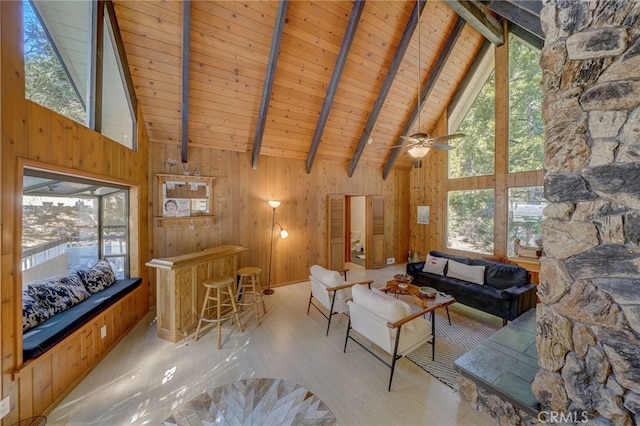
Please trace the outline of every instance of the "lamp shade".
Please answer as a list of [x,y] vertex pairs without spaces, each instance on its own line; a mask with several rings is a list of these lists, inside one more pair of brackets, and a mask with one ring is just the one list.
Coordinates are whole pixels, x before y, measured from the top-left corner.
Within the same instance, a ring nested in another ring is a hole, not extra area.
[[281,205],[281,201],[277,200],[269,200],[268,203],[273,209],[277,208]]
[[281,229],[280,234],[280,235],[282,239],[286,239],[287,238],[289,234],[288,233],[285,229]]
[[414,158],[421,158],[425,156],[426,156],[429,151],[429,149],[431,148],[423,146],[417,145],[408,150],[408,153]]

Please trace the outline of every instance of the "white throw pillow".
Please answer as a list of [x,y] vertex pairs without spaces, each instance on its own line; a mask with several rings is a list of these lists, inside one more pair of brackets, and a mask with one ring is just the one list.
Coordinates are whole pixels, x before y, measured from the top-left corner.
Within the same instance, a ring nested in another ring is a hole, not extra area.
[[[370,290],[366,285],[354,285],[352,288],[352,296],[355,303],[363,307],[388,321],[388,322],[393,323],[411,314],[411,309],[407,303],[392,297],[379,291]],[[402,326],[413,332],[413,324],[408,323]]]
[[477,266],[467,265],[463,264],[452,260],[449,260],[448,267],[447,276],[474,283],[482,285],[484,284],[484,280],[485,266],[475,265]]
[[422,271],[439,275],[444,275],[444,271],[446,266],[449,259],[432,256],[428,254],[425,262]]

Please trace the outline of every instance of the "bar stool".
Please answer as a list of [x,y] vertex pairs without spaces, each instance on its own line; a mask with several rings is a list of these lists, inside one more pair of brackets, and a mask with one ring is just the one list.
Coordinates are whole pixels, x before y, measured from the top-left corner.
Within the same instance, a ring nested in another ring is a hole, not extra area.
[[[203,284],[206,288],[206,292],[204,298],[202,308],[196,330],[195,339],[197,342],[202,322],[217,322],[217,329],[218,349],[221,349],[221,326],[223,321],[229,318],[233,321],[234,315],[238,323],[238,327],[241,333],[243,331],[238,314],[238,309],[236,303],[236,295],[234,289],[235,280],[231,277],[214,277],[204,281]],[[228,316],[222,317],[222,307],[227,306],[233,308]],[[204,313],[215,308],[216,314],[215,318],[206,318]],[[229,302],[222,299],[227,297],[229,298]],[[215,304],[208,305],[211,300]]]
[[[248,305],[254,305],[255,307],[256,316],[258,327],[260,324],[260,318],[258,306],[258,302],[262,304],[264,314],[266,314],[266,306],[264,300],[264,295],[261,288],[259,277],[262,271],[262,269],[258,267],[246,267],[238,269],[237,274],[239,278],[238,291],[240,299],[239,305],[245,306]],[[244,300],[248,296],[252,297],[250,301]]]

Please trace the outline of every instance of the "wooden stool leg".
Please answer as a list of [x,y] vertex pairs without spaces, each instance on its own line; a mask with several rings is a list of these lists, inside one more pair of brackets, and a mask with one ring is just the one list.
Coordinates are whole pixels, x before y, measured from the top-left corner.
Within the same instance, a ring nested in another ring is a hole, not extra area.
[[216,291],[217,299],[216,303],[217,317],[217,341],[218,349],[221,349],[221,332],[222,334],[221,327],[222,323],[221,318],[222,295],[221,289],[217,287]]
[[[245,292],[243,278],[241,275],[237,281],[237,287],[236,287],[238,292],[236,296],[236,300],[238,305],[238,309],[239,311],[242,307],[242,303],[244,302],[244,298]],[[232,315],[230,319],[230,324],[233,325],[234,323],[234,315]]]
[[267,311],[266,310],[266,305],[264,299],[264,294],[263,296],[261,285],[258,277],[257,276],[255,277],[256,283],[256,293],[260,299],[263,309],[264,314],[266,315]]
[[207,288],[204,298],[202,307],[197,326],[194,340],[197,341],[199,337],[199,333],[201,326],[206,309],[210,292],[210,288]]
[[234,315],[238,323],[238,327],[241,333],[242,331],[243,333],[243,328],[242,328],[238,313],[238,308],[236,302],[236,297],[233,289],[233,285],[232,284],[228,286],[228,289]]
[[251,287],[253,295],[255,311],[256,315],[257,323],[258,327],[260,324],[260,318],[258,304],[258,289],[256,286],[256,281],[255,276],[251,276]]
[[[246,292],[246,288],[245,277],[241,275],[239,278],[237,287],[238,295],[237,293],[237,298],[236,300],[241,303],[243,303],[245,298]],[[240,305],[239,309],[243,307],[241,306]]]

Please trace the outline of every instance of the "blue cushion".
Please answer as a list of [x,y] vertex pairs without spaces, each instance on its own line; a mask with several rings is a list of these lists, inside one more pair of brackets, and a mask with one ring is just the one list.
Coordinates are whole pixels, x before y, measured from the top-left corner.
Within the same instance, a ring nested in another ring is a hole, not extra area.
[[140,277],[120,280],[101,292],[92,296],[80,303],[40,324],[23,334],[23,361],[39,356],[71,334],[98,314],[125,296],[139,286],[142,281]]
[[94,294],[105,289],[111,285],[116,281],[116,276],[110,264],[107,260],[100,260],[88,270],[78,270],[77,273],[80,277],[86,288],[91,294]]

